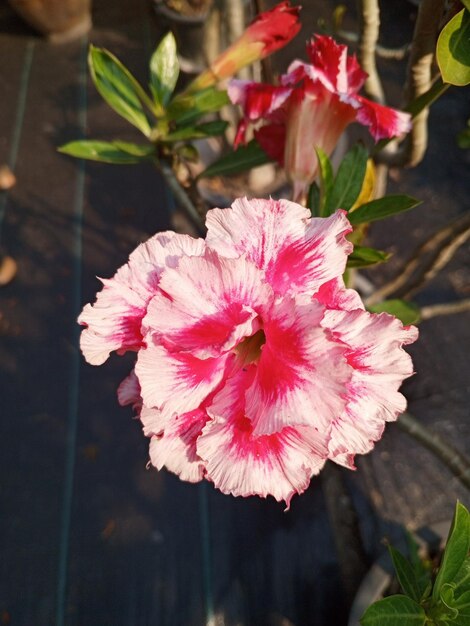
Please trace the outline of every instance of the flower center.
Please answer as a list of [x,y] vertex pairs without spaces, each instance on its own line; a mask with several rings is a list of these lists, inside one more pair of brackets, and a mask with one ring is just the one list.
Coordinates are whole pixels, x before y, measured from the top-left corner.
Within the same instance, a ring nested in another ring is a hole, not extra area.
[[236,353],[244,366],[257,361],[261,354],[261,350],[266,341],[266,337],[264,332],[261,328],[255,334],[244,339],[235,347],[235,353]]

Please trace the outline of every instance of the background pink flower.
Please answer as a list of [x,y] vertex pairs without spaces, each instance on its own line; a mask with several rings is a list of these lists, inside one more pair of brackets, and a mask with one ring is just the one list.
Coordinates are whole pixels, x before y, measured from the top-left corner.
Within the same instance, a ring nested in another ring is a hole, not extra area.
[[[94,364],[111,350],[138,349],[135,371],[121,383],[118,392],[120,403],[133,405],[142,422],[145,434],[150,438],[150,462],[159,469],[165,467],[191,483],[206,478],[226,494],[272,496],[288,503],[293,495],[306,489],[312,476],[318,473],[328,458],[352,468],[355,454],[367,452],[381,435],[386,421],[394,420],[407,404],[398,390],[403,379],[412,374],[411,360],[401,347],[417,339],[416,329],[404,326],[389,314],[376,315],[366,312],[357,293],[344,287],[342,276],[352,246],[345,237],[352,230],[343,210],[327,218],[311,218],[308,209],[288,201],[237,199],[230,208],[208,211],[206,242],[158,235],[142,246],[105,286],[94,305],[88,305],[79,319],[87,324],[84,354]],[[109,329],[120,323],[136,328],[131,342],[120,341]],[[135,273],[135,291],[128,274]],[[127,300],[120,292],[126,287]]]
[[367,76],[360,67],[355,56],[347,56],[347,46],[338,44],[330,37],[317,35],[307,46],[307,52],[311,62],[294,61],[280,80],[281,86],[266,85],[247,81],[231,80],[228,90],[230,100],[242,107],[244,118],[240,124],[235,143],[243,141],[248,123],[263,119],[269,122],[255,131],[257,141],[269,156],[283,165],[289,178],[294,184],[294,198],[298,199],[317,175],[318,163],[314,147],[320,147],[329,155],[334,149],[342,133],[351,122],[356,121],[367,126],[375,140],[397,136],[406,132],[411,128],[410,115],[368,100],[358,94]]

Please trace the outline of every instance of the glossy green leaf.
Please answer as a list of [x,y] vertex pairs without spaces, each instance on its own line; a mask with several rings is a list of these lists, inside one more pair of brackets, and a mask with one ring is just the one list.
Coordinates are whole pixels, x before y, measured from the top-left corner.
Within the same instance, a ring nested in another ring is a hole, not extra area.
[[327,212],[327,208],[329,203],[329,197],[333,187],[333,170],[330,159],[321,147],[317,146],[315,149],[319,164],[320,178],[320,203],[319,212],[321,217],[329,215]]
[[162,40],[151,57],[150,64],[150,88],[155,101],[163,110],[168,103],[175,88],[179,74],[179,63],[177,55],[176,41],[173,34],[170,31]]
[[434,584],[433,593],[433,598],[438,601],[442,587],[446,583],[453,583],[464,563],[468,557],[470,546],[470,515],[466,508],[459,502],[457,503],[446,546],[437,577]]
[[453,621],[459,614],[459,610],[455,606],[454,589],[451,584],[446,583],[441,587],[439,601],[434,608],[433,614],[437,619],[437,621],[442,620],[448,620]]
[[353,252],[349,255],[347,265],[348,268],[356,268],[365,267],[385,262],[390,258],[391,254],[382,251],[367,247],[355,246]]
[[65,154],[79,158],[107,163],[118,164],[129,164],[138,163],[153,158],[155,151],[154,147],[150,144],[146,145],[141,145],[118,141],[110,142],[90,140],[83,140],[81,141],[74,141],[61,146],[58,151]]
[[311,211],[313,217],[319,217],[320,213],[320,190],[316,182],[313,182],[310,186],[308,191],[307,198],[307,206]]
[[207,113],[219,111],[224,106],[230,102],[226,91],[216,89],[214,86],[204,90],[184,97],[176,98],[171,102],[167,110],[168,118],[175,121],[178,125],[187,124],[192,124],[198,120],[201,116]]
[[208,177],[220,175],[230,175],[239,173],[272,161],[255,140],[251,140],[246,146],[241,146],[235,151],[221,158],[212,164],[198,176],[201,177]]
[[195,126],[185,127],[169,134],[162,139],[162,141],[169,142],[180,141],[184,141],[220,135],[224,133],[228,125],[228,122],[220,120],[205,123]]
[[352,225],[379,220],[406,211],[419,205],[422,202],[406,195],[390,195],[364,204],[348,214],[348,218]]
[[344,157],[339,167],[332,186],[331,192],[328,197],[325,208],[325,214],[329,215],[337,209],[343,209],[347,211],[353,206],[361,191],[367,167],[368,152],[362,144],[356,144]]
[[415,324],[420,321],[420,311],[418,306],[414,303],[398,299],[392,299],[390,300],[386,300],[377,304],[369,306],[368,310],[374,313],[386,312],[400,319],[404,325]]
[[88,61],[92,79],[99,93],[113,110],[136,127],[146,136],[150,136],[151,128],[142,104],[143,101],[152,111],[153,103],[136,80],[120,61],[108,51],[90,46]]
[[393,546],[389,546],[389,551],[397,577],[399,583],[404,593],[412,599],[419,603],[422,597],[423,591],[417,575],[410,562],[397,550]]
[[458,617],[452,622],[459,626],[468,626],[470,623],[470,590],[457,597],[457,593],[454,589],[454,602],[453,607],[458,610]]
[[402,595],[393,595],[378,601],[371,605],[366,611],[360,621],[361,626],[423,626],[426,622],[426,615],[422,607],[409,597]]
[[470,13],[468,9],[461,9],[446,25],[441,32],[437,44],[436,56],[443,81],[458,86],[463,86],[470,83]]
[[464,560],[462,565],[454,579],[453,583],[458,593],[470,591],[470,556]]

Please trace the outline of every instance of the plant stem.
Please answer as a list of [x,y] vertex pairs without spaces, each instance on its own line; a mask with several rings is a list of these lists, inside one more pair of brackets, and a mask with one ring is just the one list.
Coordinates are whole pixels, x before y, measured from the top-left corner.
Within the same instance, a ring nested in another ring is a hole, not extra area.
[[417,248],[411,257],[393,279],[378,289],[367,298],[367,305],[375,304],[386,298],[400,298],[407,297],[421,288],[435,276],[452,258],[455,253],[470,235],[470,214],[466,213],[453,222],[442,227],[421,244]]
[[205,228],[201,217],[195,206],[189,197],[186,191],[178,181],[171,167],[167,164],[161,161],[156,164],[159,170],[165,179],[176,200],[184,210],[191,221],[197,230],[198,234],[204,237],[205,235]]
[[464,486],[470,489],[470,459],[444,440],[437,434],[430,431],[425,427],[414,417],[407,412],[400,415],[397,424],[402,430],[424,446],[438,457],[458,479]]
[[376,65],[376,48],[379,35],[380,21],[380,12],[378,0],[358,0],[359,30],[359,42],[358,53],[360,65],[368,75],[364,87],[365,93],[373,100],[380,103],[384,103],[384,94],[383,89]]
[[470,311],[470,299],[465,299],[463,300],[454,302],[442,303],[431,305],[421,308],[420,314],[421,320],[427,320],[434,317],[455,314],[467,311]]

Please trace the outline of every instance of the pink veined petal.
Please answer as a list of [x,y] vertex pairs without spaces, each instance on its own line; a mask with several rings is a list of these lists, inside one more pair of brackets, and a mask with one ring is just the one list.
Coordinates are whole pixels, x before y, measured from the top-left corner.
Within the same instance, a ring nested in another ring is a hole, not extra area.
[[208,410],[214,419],[209,421],[197,441],[197,450],[200,457],[204,459],[208,479],[222,492],[244,497],[254,495],[265,497],[270,494],[278,501],[285,500],[288,506],[293,495],[304,491],[308,486],[311,476],[318,473],[323,466],[327,449],[324,437],[314,428],[301,428],[287,427],[272,435],[255,436],[250,420],[244,414],[244,390],[253,377],[254,366],[247,370],[238,372],[217,395]]
[[347,92],[350,94],[354,94],[358,92],[362,87],[366,80],[368,75],[361,67],[357,60],[355,53],[354,55],[348,55],[347,60],[347,65],[348,87]]
[[134,409],[139,410],[142,404],[140,385],[134,370],[122,381],[117,390],[118,402],[122,406],[132,405]]
[[240,105],[246,118],[252,121],[267,117],[280,108],[290,95],[293,89],[286,87],[279,87],[267,84],[235,79],[232,79],[229,83],[227,90],[229,97],[233,104]]
[[345,287],[343,278],[339,277],[322,284],[318,291],[314,294],[313,298],[329,309],[353,310],[358,309],[364,310],[365,308],[362,300],[357,291]]
[[143,401],[146,406],[160,408],[163,422],[176,414],[180,415],[198,408],[211,392],[215,390],[224,378],[226,369],[233,360],[234,354],[226,354],[218,358],[199,359],[190,353],[182,352],[172,352],[161,345],[155,344],[150,334],[147,338],[147,346],[139,351],[135,370],[140,383]]
[[361,105],[357,110],[357,121],[364,125],[368,126],[371,134],[376,141],[384,138],[388,138],[398,136],[408,132],[411,128],[411,114],[375,103],[361,96],[354,96]]
[[267,124],[255,130],[254,135],[257,141],[266,154],[272,159],[278,162],[282,167],[284,164],[284,156],[286,133],[286,128],[284,123],[274,123],[270,124]]
[[236,200],[230,209],[214,209],[208,212],[206,224],[208,228],[207,243],[208,247],[227,257],[237,256],[243,253],[261,269],[265,269],[268,282],[276,293],[315,293],[324,282],[341,275],[344,271],[348,255],[352,250],[352,245],[344,236],[352,230],[344,211],[338,211],[330,217],[309,219],[309,211],[300,205],[284,200],[249,200],[245,198]]
[[121,354],[128,350],[138,350],[142,343],[141,321],[146,312],[147,304],[156,291],[161,273],[167,265],[172,266],[181,255],[200,255],[204,249],[204,241],[200,239],[196,240],[188,236],[169,232],[159,233],[138,247],[131,255],[128,263],[121,267],[112,279],[103,280],[103,290],[98,293],[96,301],[93,305],[87,303],[77,321],[86,327],[82,332],[80,342],[82,351],[89,364],[100,365],[106,361],[111,351],[116,351]]
[[319,74],[319,78],[325,86],[333,91],[347,93],[348,89],[347,56],[347,47],[338,43],[332,38],[328,36],[316,35],[307,45],[307,53],[315,69]]
[[348,255],[352,252],[353,246],[345,237],[352,229],[344,211],[337,211],[327,218],[313,218],[309,220],[303,237],[287,241],[279,248],[277,257],[266,269],[267,279],[275,291],[281,294],[315,294],[323,283],[342,275],[345,269]]
[[401,347],[416,341],[418,333],[415,327],[404,327],[399,320],[387,314],[372,314],[362,310],[347,311],[331,310],[326,312],[321,324],[330,330],[334,338],[348,347],[346,356],[353,373],[350,381],[347,386],[347,403],[345,409],[333,424],[329,446],[330,458],[338,462],[342,462],[350,466],[354,454],[368,452],[383,433],[385,422],[395,420],[406,407],[406,400],[398,390],[403,380],[413,374],[413,368],[410,356]]
[[204,478],[205,471],[204,464],[198,454],[196,448],[197,440],[209,418],[205,410],[201,409],[196,409],[180,416],[175,416],[168,421],[164,431],[160,434],[152,436],[150,444],[150,459],[153,466],[160,470],[164,467],[171,472],[176,474],[183,480],[190,482],[198,482]]
[[161,342],[172,349],[188,351],[199,358],[216,356],[231,349],[245,337],[254,334],[259,328],[258,314],[261,308],[268,306],[273,297],[272,289],[267,285],[261,270],[243,257],[232,259],[224,258],[208,250],[204,257],[181,258],[177,269],[168,268],[163,274],[160,283],[161,292],[155,295],[149,305],[144,324],[148,329],[161,335]]
[[272,434],[287,426],[312,426],[326,433],[335,418],[342,413],[345,406],[343,395],[351,375],[345,356],[345,347],[330,339],[330,334],[321,327],[320,323],[325,311],[324,307],[315,301],[304,304],[292,299],[283,299],[272,308],[269,319],[265,319],[263,328],[266,338],[256,370],[253,382],[246,392],[246,414],[253,424],[255,435]]

